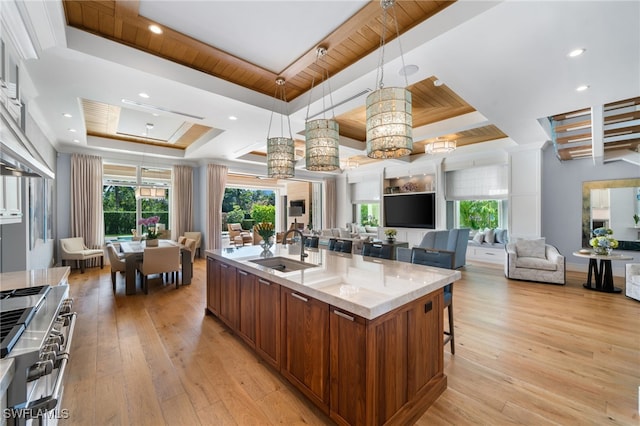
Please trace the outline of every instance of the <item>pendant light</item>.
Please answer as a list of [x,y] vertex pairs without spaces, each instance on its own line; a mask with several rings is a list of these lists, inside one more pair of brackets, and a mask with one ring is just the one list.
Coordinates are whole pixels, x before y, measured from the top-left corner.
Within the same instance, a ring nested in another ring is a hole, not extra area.
[[[312,171],[333,171],[340,168],[339,149],[339,125],[335,119],[331,94],[328,72],[324,67],[320,66],[322,75],[320,84],[322,88],[323,110],[323,115],[326,110],[324,103],[325,96],[324,89],[324,82],[328,85],[330,107],[332,115],[331,119],[322,118],[313,120],[309,120],[309,112],[315,80],[314,77],[309,95],[309,103],[307,109],[307,113],[305,129],[306,142],[305,143],[305,155],[306,169]],[[316,65],[326,55],[327,49],[321,46],[317,48]]]
[[[286,104],[285,79],[280,77],[276,79],[276,89],[274,97],[274,108],[276,100],[281,100],[282,110],[280,114],[280,137],[270,137],[272,122],[275,108],[272,109],[267,138],[267,175],[271,178],[290,178],[294,176],[295,153],[294,141],[292,137],[291,128],[289,117],[286,113],[287,103]],[[288,138],[284,133],[284,120],[285,114],[288,128]]]
[[[368,95],[366,101],[366,133],[367,155],[372,158],[397,158],[410,155],[413,149],[412,130],[412,117],[411,94],[406,88],[393,87],[385,88],[383,83],[384,71],[384,57],[387,15],[390,10],[396,31],[396,37],[400,46],[400,54],[404,70],[404,60],[401,47],[397,20],[394,5],[396,0],[380,0],[381,6],[383,10],[381,40],[379,68],[376,77],[378,89]],[[405,73],[405,86],[409,85]]]
[[425,145],[425,153],[430,154],[435,154],[448,153],[456,149],[457,142],[454,140],[449,140],[439,137],[433,141]]

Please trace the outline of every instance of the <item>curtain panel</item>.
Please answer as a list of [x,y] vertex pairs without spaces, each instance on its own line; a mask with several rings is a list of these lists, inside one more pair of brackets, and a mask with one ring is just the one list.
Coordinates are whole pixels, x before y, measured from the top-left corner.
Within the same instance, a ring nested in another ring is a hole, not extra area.
[[324,227],[322,229],[336,228],[337,197],[337,192],[336,179],[325,179],[325,187],[326,191],[325,196],[325,213],[324,217],[325,221]]
[[[103,166],[101,157],[89,155],[73,154],[71,158],[71,229],[72,237],[83,237],[86,247],[94,249],[102,249],[104,241],[103,196]],[[89,265],[96,266],[100,259],[91,259]]]
[[193,171],[193,167],[181,165],[177,165],[173,167],[172,177],[171,198],[171,227],[172,239],[176,239],[181,236],[186,232],[193,231]]
[[207,220],[206,221],[206,236],[205,241],[207,249],[217,249],[222,247],[221,233],[222,229],[222,205],[227,181],[228,167],[222,165],[208,164],[207,169],[207,182],[206,205]]

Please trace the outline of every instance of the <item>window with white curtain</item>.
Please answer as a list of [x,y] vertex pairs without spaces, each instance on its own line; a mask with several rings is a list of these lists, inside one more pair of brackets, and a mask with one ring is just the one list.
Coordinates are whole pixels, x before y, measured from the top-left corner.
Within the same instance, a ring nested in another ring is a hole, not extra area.
[[453,222],[452,227],[468,227],[475,230],[487,228],[507,228],[508,206],[508,169],[506,165],[493,165],[449,171],[445,172],[445,198],[453,210]]
[[353,217],[352,221],[363,226],[378,226],[380,222],[380,182],[377,177],[373,179],[367,179],[365,178],[358,182],[350,183],[351,198],[353,210]]

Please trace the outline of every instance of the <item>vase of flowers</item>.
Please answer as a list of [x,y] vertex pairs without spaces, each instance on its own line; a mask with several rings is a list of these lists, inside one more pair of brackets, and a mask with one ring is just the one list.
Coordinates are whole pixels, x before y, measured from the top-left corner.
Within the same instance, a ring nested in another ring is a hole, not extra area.
[[274,242],[273,237],[275,232],[275,228],[274,224],[267,222],[262,222],[255,225],[255,229],[258,234],[262,239],[260,244],[263,250],[262,255],[266,256],[270,252],[270,248],[271,248]]
[[160,219],[159,216],[151,216],[153,217],[143,218],[139,219],[137,223],[143,227],[143,233],[145,225],[147,228],[145,239],[146,239],[146,246],[151,247],[158,246],[158,237],[157,226],[156,226]]
[[384,231],[385,234],[389,243],[393,243],[397,234],[397,233],[396,229],[390,228]]
[[590,246],[593,247],[594,254],[601,255],[609,255],[613,249],[618,247],[618,242],[613,236],[613,232],[610,228],[606,228],[603,227],[592,230],[592,237],[589,242]]

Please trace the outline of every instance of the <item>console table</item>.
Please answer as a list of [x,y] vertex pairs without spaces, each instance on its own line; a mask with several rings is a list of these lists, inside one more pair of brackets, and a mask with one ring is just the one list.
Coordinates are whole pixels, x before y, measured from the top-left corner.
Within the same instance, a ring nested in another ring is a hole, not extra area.
[[[572,254],[577,257],[588,258],[589,260],[589,265],[587,281],[583,286],[588,289],[598,291],[612,293],[620,293],[621,289],[614,286],[613,279],[611,261],[616,260],[632,260],[632,257],[620,254],[598,255],[592,252],[589,253],[575,252]],[[591,281],[595,281],[595,284]]]

